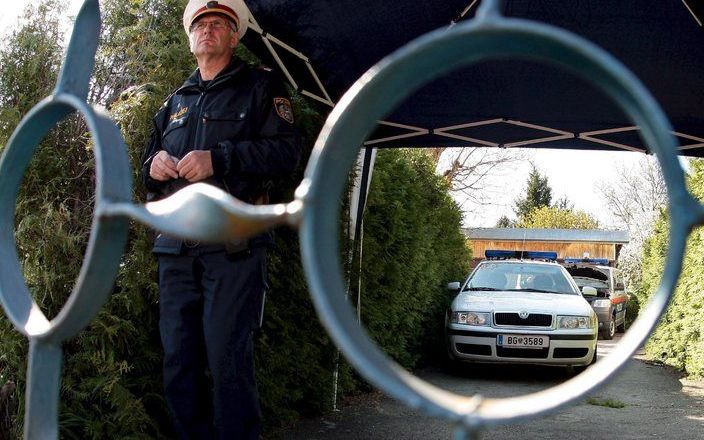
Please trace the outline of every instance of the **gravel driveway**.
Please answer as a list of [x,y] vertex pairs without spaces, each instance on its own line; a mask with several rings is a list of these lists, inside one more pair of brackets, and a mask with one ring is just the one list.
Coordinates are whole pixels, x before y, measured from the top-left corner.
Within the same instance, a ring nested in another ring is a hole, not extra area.
[[[523,424],[496,428],[484,433],[482,438],[495,439],[636,439],[652,438],[675,439],[704,439],[704,382],[684,380],[672,369],[647,362],[637,354],[624,371],[606,387],[593,394],[590,399],[552,416]],[[377,392],[358,397],[345,403],[339,412],[315,419],[302,421],[293,427],[275,434],[272,438],[289,439],[332,439],[337,440],[380,439],[452,439],[453,427],[444,421],[429,417]],[[552,386],[569,377],[562,369],[512,366],[470,366],[456,374],[449,374],[442,369],[427,369],[416,373],[422,378],[446,389],[465,394],[479,393],[488,397],[505,397],[537,391]],[[605,356],[618,341],[616,337],[613,341],[599,341],[599,356]]]

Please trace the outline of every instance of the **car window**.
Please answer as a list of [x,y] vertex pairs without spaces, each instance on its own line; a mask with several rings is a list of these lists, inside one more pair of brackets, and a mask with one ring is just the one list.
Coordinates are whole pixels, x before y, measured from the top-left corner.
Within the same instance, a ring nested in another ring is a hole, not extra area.
[[464,290],[538,291],[552,293],[578,294],[568,278],[567,274],[559,265],[541,264],[529,262],[517,262],[490,261],[481,263],[471,275]]

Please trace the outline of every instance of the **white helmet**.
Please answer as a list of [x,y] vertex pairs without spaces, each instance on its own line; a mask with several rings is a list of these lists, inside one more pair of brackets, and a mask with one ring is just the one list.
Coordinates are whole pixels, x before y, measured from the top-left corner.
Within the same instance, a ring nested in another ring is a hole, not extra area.
[[184,11],[183,20],[184,31],[188,34],[192,24],[197,18],[205,14],[214,13],[218,13],[223,15],[234,21],[237,25],[238,30],[237,34],[239,39],[243,37],[248,27],[249,15],[249,11],[243,0],[223,0],[219,1],[209,0],[189,0],[189,1]]

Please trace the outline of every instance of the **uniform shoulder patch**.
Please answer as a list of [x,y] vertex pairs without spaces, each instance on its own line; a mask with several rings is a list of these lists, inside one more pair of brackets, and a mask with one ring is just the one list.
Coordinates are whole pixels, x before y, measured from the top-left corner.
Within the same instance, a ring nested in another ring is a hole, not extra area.
[[291,105],[290,101],[286,98],[276,97],[274,100],[274,107],[277,115],[286,121],[292,124],[294,123],[293,111]]

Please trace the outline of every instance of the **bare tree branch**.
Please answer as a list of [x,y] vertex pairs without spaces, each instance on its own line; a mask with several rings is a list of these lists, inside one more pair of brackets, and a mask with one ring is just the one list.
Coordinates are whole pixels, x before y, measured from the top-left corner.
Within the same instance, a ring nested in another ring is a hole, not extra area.
[[622,250],[619,260],[619,265],[623,270],[628,282],[632,285],[640,283],[642,266],[641,262],[643,245],[652,232],[653,226],[658,216],[667,203],[667,192],[665,182],[658,164],[654,157],[644,156],[634,167],[617,167],[617,177],[613,181],[599,186],[598,188],[607,206],[617,221],[618,226],[628,229],[631,241]]
[[438,149],[443,156],[434,156],[440,158],[438,168],[446,179],[451,183],[453,192],[456,196],[461,195],[466,201],[463,205],[463,209],[468,212],[475,212],[482,207],[495,204],[501,190],[495,185],[495,181],[515,169],[518,164],[526,159],[525,150],[478,147],[465,147],[461,148],[454,148],[434,149],[433,153],[437,154]]

